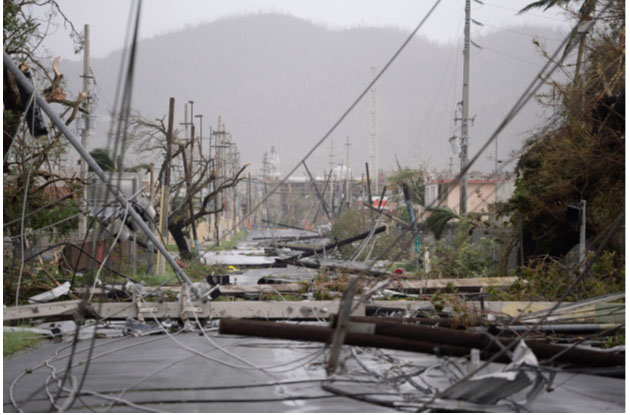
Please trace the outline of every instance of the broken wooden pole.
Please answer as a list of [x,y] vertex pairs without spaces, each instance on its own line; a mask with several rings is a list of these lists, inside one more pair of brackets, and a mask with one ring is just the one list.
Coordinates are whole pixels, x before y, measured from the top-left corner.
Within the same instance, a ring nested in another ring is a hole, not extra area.
[[[444,328],[409,324],[403,324],[387,322],[376,322],[374,334],[378,335],[403,338],[420,341],[432,341],[442,344],[446,344],[454,346],[487,350],[499,351],[500,347],[487,335],[480,333],[474,333]],[[581,367],[591,366],[595,367],[620,366],[625,364],[625,354],[620,354],[573,348],[573,349],[540,341],[534,341],[526,340],[526,344],[540,360],[551,358],[556,356],[555,361],[567,363]],[[509,344],[514,338],[499,337],[499,341],[504,344]]]
[[340,302],[338,314],[338,320],[333,337],[328,364],[326,371],[328,376],[334,374],[336,370],[341,349],[348,331],[349,321],[354,295],[356,291],[358,283],[358,278],[352,277],[348,286],[344,292],[343,296]]
[[281,227],[298,230],[303,231],[307,231],[307,230],[303,228],[290,225],[286,224],[269,221],[263,219],[262,222],[265,223],[272,225],[275,225]]
[[[488,325],[489,321],[475,317],[462,319],[450,318],[431,318],[417,317],[413,318],[407,317],[385,317],[363,316],[353,316],[349,319],[354,322],[365,323],[373,323],[377,324],[382,323],[389,323],[407,325],[421,325],[455,329],[458,328],[465,328],[472,325]],[[334,316],[332,321],[333,327],[336,323],[336,316]]]
[[[219,334],[225,334],[240,335],[303,341],[330,343],[334,334],[334,329],[327,327],[297,324],[277,323],[253,320],[220,319]],[[469,354],[469,348],[438,344],[432,342],[412,340],[402,338],[350,332],[345,335],[344,344],[356,346],[380,348],[461,357]]]
[[322,239],[322,235],[304,235],[302,236],[298,236],[278,237],[272,238],[271,236],[267,237],[268,236],[262,237],[253,237],[252,239],[253,241],[257,241],[272,240],[285,242],[294,241],[307,240],[318,239]]

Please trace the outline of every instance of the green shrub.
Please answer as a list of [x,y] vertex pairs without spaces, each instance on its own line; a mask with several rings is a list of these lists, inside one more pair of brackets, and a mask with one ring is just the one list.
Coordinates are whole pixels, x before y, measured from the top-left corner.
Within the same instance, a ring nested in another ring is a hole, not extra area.
[[[522,266],[517,269],[517,275],[521,278],[504,292],[497,292],[493,294],[494,299],[521,301],[553,301],[561,297],[579,277],[579,269],[572,265],[564,265],[556,259],[546,256],[530,262],[527,266]],[[625,291],[625,273],[623,269],[615,267],[615,252],[604,252],[594,263],[589,273],[581,280],[567,298],[567,301],[577,301],[595,297],[619,291]]]

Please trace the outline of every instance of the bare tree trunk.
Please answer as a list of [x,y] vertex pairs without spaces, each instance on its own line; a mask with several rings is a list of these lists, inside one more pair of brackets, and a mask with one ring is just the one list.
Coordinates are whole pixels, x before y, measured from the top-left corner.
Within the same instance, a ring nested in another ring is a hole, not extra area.
[[189,249],[188,244],[185,238],[184,227],[181,222],[176,222],[174,223],[169,223],[168,229],[172,236],[177,246],[181,259],[191,259],[192,255]]

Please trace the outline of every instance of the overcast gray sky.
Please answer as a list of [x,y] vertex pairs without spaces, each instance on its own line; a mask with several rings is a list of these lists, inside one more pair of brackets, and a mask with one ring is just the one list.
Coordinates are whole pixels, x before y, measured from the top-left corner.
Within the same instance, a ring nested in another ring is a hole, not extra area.
[[[183,28],[228,17],[261,12],[274,12],[290,14],[332,28],[342,28],[360,25],[381,27],[386,26],[400,27],[405,30],[412,30],[433,4],[432,0],[234,0],[153,0],[142,3],[140,38],[149,38]],[[128,23],[131,0],[58,0],[62,10],[80,32],[85,24],[90,24],[91,40],[91,56],[102,57],[122,47]],[[492,31],[499,27],[527,24],[563,28],[569,28],[568,18],[559,8],[544,12],[540,10],[520,15],[516,12],[534,0],[483,0],[483,5],[473,1],[472,19],[484,23],[483,27],[473,25],[473,31]],[[457,41],[463,29],[464,0],[443,0],[434,14],[419,33],[433,40],[446,42]],[[80,59],[73,51],[73,45],[64,26],[57,26],[44,44],[53,55],[71,59]]]

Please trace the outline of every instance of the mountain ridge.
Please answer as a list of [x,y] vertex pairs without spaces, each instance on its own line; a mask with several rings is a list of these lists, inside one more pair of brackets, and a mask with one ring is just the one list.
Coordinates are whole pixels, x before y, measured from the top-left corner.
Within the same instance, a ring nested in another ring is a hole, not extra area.
[[[183,103],[193,99],[196,114],[204,113],[204,137],[208,136],[208,126],[220,115],[237,143],[243,162],[253,162],[257,174],[264,151],[275,145],[281,156],[281,170],[286,173],[324,134],[370,82],[372,66],[382,67],[408,35],[399,29],[362,27],[330,30],[293,16],[274,14],[255,14],[232,19],[223,19],[139,41],[132,106],[149,118],[161,117],[167,112],[169,96],[176,97],[176,123],[183,122]],[[456,104],[461,98],[461,45],[436,43],[417,35],[377,84],[380,146],[379,166],[386,169],[395,168],[394,154],[405,164],[415,168],[423,162],[444,169],[451,156],[447,138],[459,132],[452,120]],[[512,30],[477,37],[475,41],[488,49],[474,50],[471,60],[471,114],[477,117],[471,130],[471,155],[480,145],[480,138],[488,136],[544,62],[530,40]],[[358,175],[368,157],[370,98],[369,93],[333,134],[335,163],[345,160],[343,143],[349,135],[351,142],[351,166]],[[100,101],[95,112],[99,118],[91,147],[103,146],[107,123],[108,103],[112,103],[122,50],[103,58],[93,59],[91,65],[95,77]],[[542,107],[530,103],[522,115],[506,132],[507,138],[500,146],[500,159],[519,146],[522,132],[536,127],[545,113]],[[71,90],[80,90],[81,64],[62,60],[61,64]],[[326,143],[313,156],[314,171],[320,172],[329,166],[330,143]],[[546,37],[559,36],[554,30],[536,29]],[[484,157],[479,168],[486,169],[492,164]],[[552,41],[547,49],[555,47]]]

